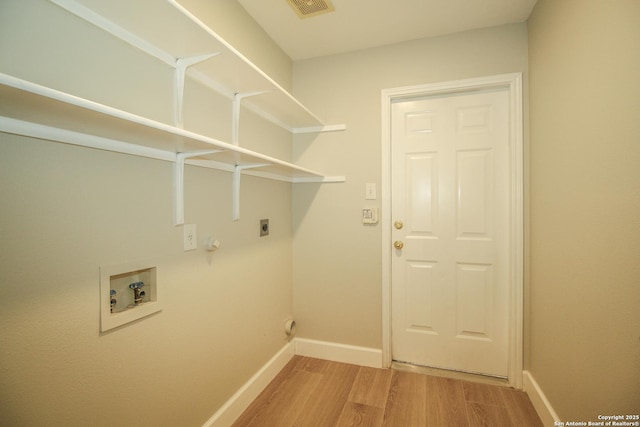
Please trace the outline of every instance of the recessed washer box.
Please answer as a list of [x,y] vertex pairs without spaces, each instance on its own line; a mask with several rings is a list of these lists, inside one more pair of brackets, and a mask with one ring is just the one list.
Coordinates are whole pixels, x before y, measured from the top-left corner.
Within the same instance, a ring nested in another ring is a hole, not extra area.
[[[100,312],[101,316],[100,331],[104,332],[160,311],[162,306],[158,298],[159,288],[157,277],[157,262],[152,260],[137,261],[114,265],[100,266]],[[139,287],[144,293],[142,301],[136,304],[134,298],[134,287]],[[141,288],[140,281],[144,284]]]

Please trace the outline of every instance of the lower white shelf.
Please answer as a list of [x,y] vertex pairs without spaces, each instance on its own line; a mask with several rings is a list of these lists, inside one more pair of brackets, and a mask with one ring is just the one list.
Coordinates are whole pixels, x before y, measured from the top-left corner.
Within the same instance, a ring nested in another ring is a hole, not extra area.
[[[14,77],[0,73],[0,131],[8,133],[163,160],[176,162],[176,195],[176,224],[181,224],[183,181],[180,176],[184,163],[228,171],[236,174],[237,182],[241,173],[293,183],[322,182],[345,182],[345,176],[330,176],[222,141],[152,120]],[[239,185],[234,186],[234,207],[239,203]],[[234,220],[239,216],[234,211]]]

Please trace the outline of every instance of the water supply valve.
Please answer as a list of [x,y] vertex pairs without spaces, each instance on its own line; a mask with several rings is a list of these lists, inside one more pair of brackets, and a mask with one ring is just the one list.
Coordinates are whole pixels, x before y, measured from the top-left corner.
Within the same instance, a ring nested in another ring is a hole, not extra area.
[[116,293],[117,293],[115,289],[111,289],[110,292],[110,312],[113,312],[113,310],[117,302],[116,297],[115,299]]
[[135,282],[130,284],[128,287],[134,291],[134,305],[138,305],[142,304],[144,296],[145,296],[145,291],[142,290],[143,285],[144,287],[144,282],[140,281],[139,282]]

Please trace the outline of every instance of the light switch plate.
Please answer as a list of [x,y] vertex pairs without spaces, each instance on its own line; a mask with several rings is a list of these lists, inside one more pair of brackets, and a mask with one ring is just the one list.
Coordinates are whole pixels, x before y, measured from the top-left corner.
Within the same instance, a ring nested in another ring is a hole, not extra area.
[[184,238],[184,251],[188,251],[192,250],[197,249],[197,247],[196,224],[186,224],[183,226]]
[[365,200],[374,200],[377,198],[376,191],[376,184],[374,183],[366,183],[365,188]]

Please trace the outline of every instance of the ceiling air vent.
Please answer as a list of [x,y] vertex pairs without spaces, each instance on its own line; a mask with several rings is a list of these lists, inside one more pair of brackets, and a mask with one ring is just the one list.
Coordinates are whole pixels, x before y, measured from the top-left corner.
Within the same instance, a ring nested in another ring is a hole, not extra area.
[[330,1],[331,0],[287,0],[296,13],[300,18],[305,18],[314,16],[334,11],[334,8]]

